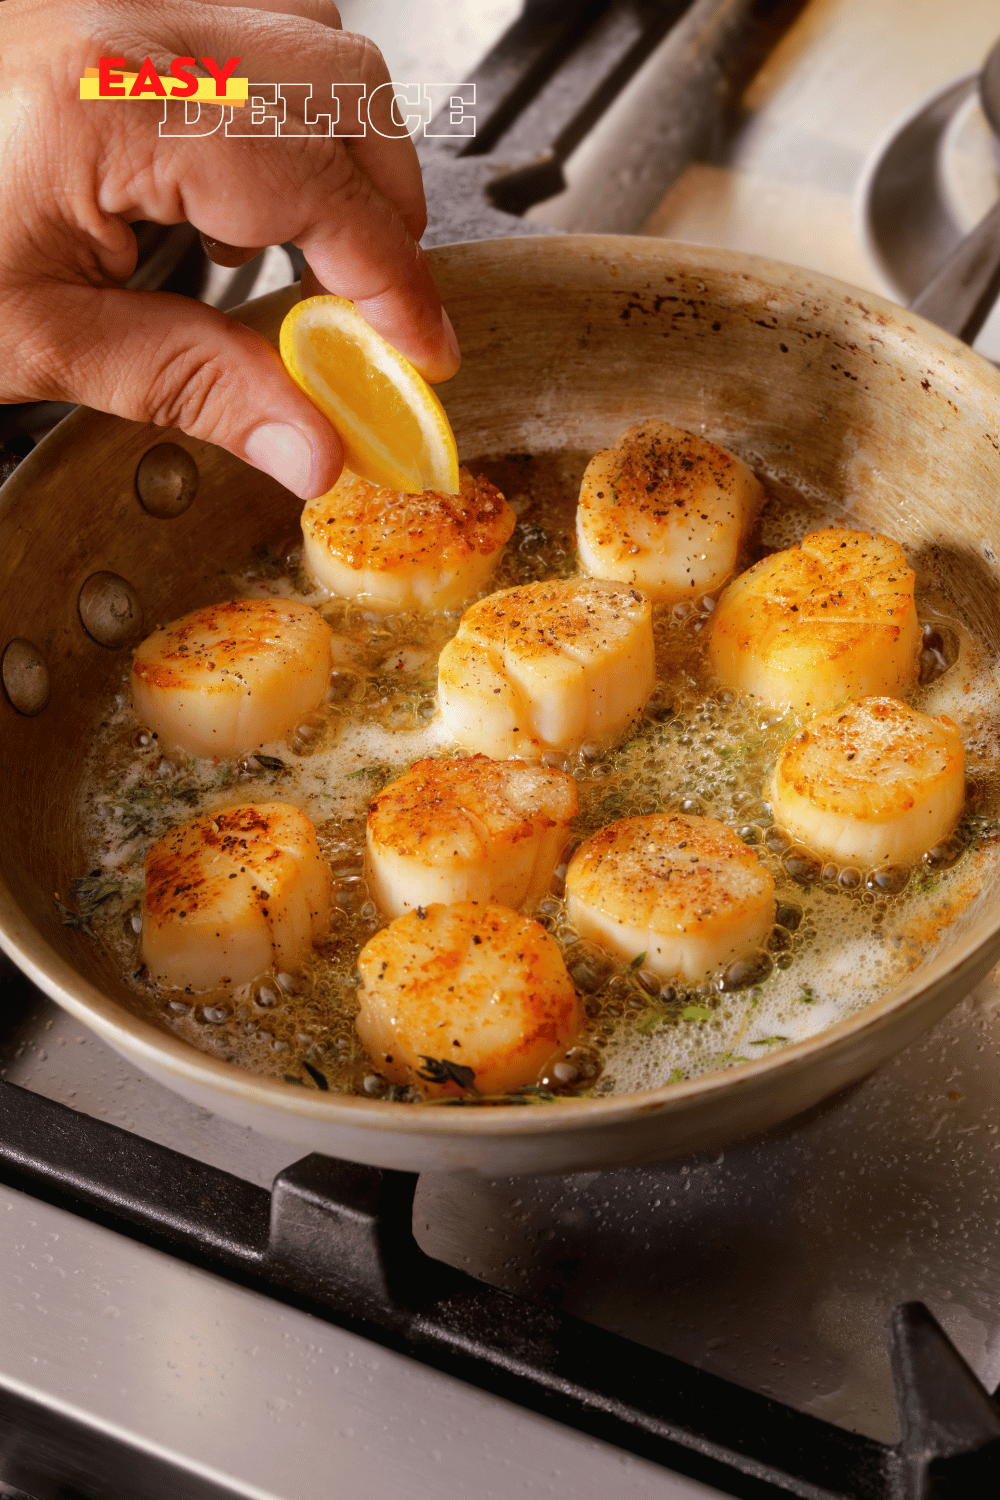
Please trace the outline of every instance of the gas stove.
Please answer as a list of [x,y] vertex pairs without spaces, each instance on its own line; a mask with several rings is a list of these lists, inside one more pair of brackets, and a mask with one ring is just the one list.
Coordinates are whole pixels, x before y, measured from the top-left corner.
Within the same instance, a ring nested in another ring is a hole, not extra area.
[[[144,1078],[9,969],[0,976],[0,1308],[0,1493],[48,1500],[234,1496],[289,1500],[395,1492],[412,1498],[550,1494],[680,1500],[708,1494],[970,1498],[993,1493],[1000,1427],[992,1392],[1000,1379],[1000,1257],[995,1234],[1000,1138],[1000,973],[995,973],[932,1032],[862,1084],[774,1134],[709,1157],[557,1179],[407,1178],[307,1157],[191,1106]],[[429,137],[420,146],[431,210],[427,241],[552,230],[629,231],[716,244],[798,262],[907,302],[995,192],[995,172],[967,79],[996,38],[996,0],[942,7],[933,0],[716,0],[655,4],[427,4],[416,21],[409,6],[344,0],[344,24],[375,36],[396,79],[475,82],[477,135]],[[898,195],[901,171],[926,189],[920,204]],[[907,144],[926,122],[926,156],[917,160]],[[998,349],[994,318],[979,337],[987,355]]]

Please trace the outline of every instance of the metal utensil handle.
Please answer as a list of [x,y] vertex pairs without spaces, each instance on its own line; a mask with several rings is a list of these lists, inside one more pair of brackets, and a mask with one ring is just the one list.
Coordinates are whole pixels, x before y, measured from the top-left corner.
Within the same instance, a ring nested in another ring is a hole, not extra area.
[[983,325],[1000,293],[1000,201],[963,240],[911,305],[913,310],[959,338],[971,344]]

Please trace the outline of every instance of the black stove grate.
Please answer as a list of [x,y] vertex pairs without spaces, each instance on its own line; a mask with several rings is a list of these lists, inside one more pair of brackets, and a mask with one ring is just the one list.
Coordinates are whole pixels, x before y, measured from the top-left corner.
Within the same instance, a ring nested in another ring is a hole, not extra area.
[[[595,182],[580,227],[596,232],[636,233],[689,162],[709,155],[738,115],[740,94],[806,0],[582,0],[571,7],[562,0],[525,0],[524,12],[490,50],[456,95],[467,108],[441,111],[419,147],[429,214],[424,246],[465,240],[548,232],[544,220],[525,220],[525,211],[560,193],[566,185],[564,167],[576,149],[615,108],[614,134],[598,149],[590,170]],[[469,135],[469,111],[475,116],[474,135]]]
[[[1000,1411],[922,1304],[909,1302],[896,1309],[891,1330],[893,1366],[903,1437],[894,1447],[844,1430],[558,1311],[520,1299],[428,1257],[412,1237],[412,1207],[417,1177],[310,1155],[278,1174],[271,1192],[6,1082],[0,1085],[0,1180],[307,1312],[496,1394],[745,1500],[791,1494],[807,1500],[970,1500],[995,1493],[1000,1462]],[[78,1440],[86,1443],[86,1474],[102,1487],[77,1491],[108,1500],[132,1500],[136,1480],[130,1468],[124,1489],[107,1488],[121,1464],[120,1446],[102,1453],[100,1437],[66,1428],[52,1437],[64,1466]],[[39,1438],[42,1416],[0,1396],[0,1455],[11,1435],[31,1433],[36,1460],[48,1450]],[[144,1492],[152,1499],[161,1492],[150,1479]]]

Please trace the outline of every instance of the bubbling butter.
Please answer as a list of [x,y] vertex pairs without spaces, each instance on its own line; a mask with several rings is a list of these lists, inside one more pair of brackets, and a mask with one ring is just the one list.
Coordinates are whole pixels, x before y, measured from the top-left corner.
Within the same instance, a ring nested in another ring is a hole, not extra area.
[[[294,600],[317,607],[340,646],[326,699],[282,735],[235,760],[220,763],[161,751],[148,726],[139,724],[124,683],[110,695],[81,780],[80,809],[85,865],[119,890],[93,912],[92,925],[141,1005],[198,1048],[261,1074],[374,1098],[420,1097],[379,1073],[356,1036],[358,953],[388,922],[366,880],[365,833],[368,805],[380,790],[419,760],[455,752],[437,704],[437,657],[459,627],[457,612],[378,616],[314,593],[293,555],[220,581],[220,595]],[[635,724],[619,742],[547,753],[544,763],[574,776],[580,808],[570,830],[574,844],[617,820],[658,815],[708,816],[720,820],[754,851],[774,882],[774,922],[754,950],[703,982],[678,982],[588,941],[572,923],[565,899],[565,863],[557,868],[547,891],[524,907],[557,942],[582,1002],[582,1030],[575,1044],[539,1081],[536,1095],[628,1092],[735,1066],[820,1032],[891,990],[924,959],[987,882],[998,861],[998,750],[992,729],[996,683],[989,653],[963,621],[961,607],[932,578],[917,578],[916,602],[925,631],[925,681],[906,694],[913,709],[954,720],[963,743],[973,797],[955,836],[887,883],[879,869],[826,858],[776,825],[768,796],[769,777],[802,719],[723,688],[712,674],[704,647],[715,609],[710,597],[653,608],[656,687]],[[244,985],[189,993],[157,987],[140,968],[142,862],[154,839],[195,816],[252,801],[289,801],[310,818],[336,890],[329,927],[312,956],[292,971],[271,968]],[[475,464],[506,496],[519,519],[490,587],[503,589],[573,574],[575,503],[589,454],[559,454]],[[852,525],[820,496],[787,494],[766,505],[746,563],[822,527]]]

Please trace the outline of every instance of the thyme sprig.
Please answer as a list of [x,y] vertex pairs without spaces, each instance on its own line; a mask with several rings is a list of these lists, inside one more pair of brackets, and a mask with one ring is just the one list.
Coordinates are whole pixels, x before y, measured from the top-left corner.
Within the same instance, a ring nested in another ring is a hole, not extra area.
[[[105,798],[103,804],[123,825],[126,839],[152,834],[157,824],[168,814],[171,794],[179,795],[174,788],[169,793],[166,787],[156,783],[139,782],[118,795]],[[197,797],[197,788],[192,785],[193,797],[183,796],[181,800],[194,801]]]
[[329,1083],[325,1075],[317,1068],[305,1059],[303,1059],[302,1065],[306,1071],[313,1080],[319,1090],[324,1092],[329,1091]]
[[120,884],[101,876],[99,872],[85,877],[75,877],[70,879],[69,885],[76,903],[75,910],[65,904],[58,893],[54,893],[54,903],[64,925],[84,932],[97,942],[97,936],[91,925],[91,920],[100,906],[113,897],[119,897],[123,894]]
[[289,773],[291,768],[280,758],[260,753],[255,753],[252,758],[258,764],[260,771],[250,771],[250,775],[258,775],[262,772]]
[[417,1076],[425,1081],[440,1084],[452,1082],[475,1095],[480,1094],[475,1085],[475,1071],[470,1067],[456,1063],[449,1059],[437,1059],[421,1054],[420,1059],[425,1066],[417,1071]]
[[382,762],[377,762],[362,767],[355,771],[347,773],[345,780],[355,780],[363,777],[372,779],[374,792],[381,791],[392,778],[393,772],[392,767]]

